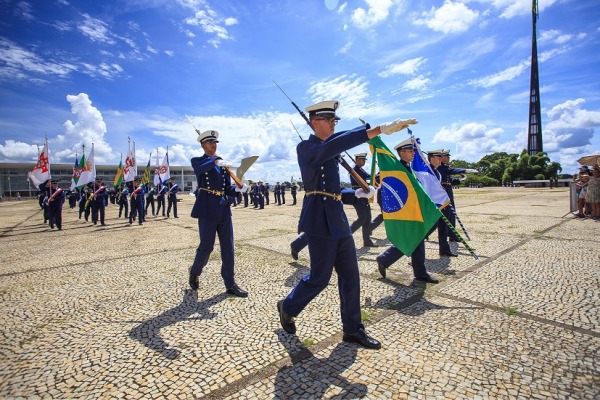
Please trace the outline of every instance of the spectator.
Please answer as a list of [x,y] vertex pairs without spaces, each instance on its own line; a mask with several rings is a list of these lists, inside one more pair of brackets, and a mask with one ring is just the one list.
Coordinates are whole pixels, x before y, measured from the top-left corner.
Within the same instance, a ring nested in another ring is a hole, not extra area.
[[600,219],[600,165],[594,165],[592,172],[592,176],[589,178],[587,195],[586,202],[591,204],[591,217],[596,220]]
[[576,214],[576,217],[581,218],[585,218],[585,206],[587,194],[589,177],[589,171],[588,167],[582,167],[578,175],[572,176],[576,186],[577,199],[578,207],[578,214]]

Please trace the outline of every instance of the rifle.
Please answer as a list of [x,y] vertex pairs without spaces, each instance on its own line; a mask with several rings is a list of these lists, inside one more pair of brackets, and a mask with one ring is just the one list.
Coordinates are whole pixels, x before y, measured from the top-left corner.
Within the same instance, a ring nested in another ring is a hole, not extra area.
[[[338,160],[341,166],[348,171],[349,174],[353,177],[360,187],[365,193],[370,193],[370,187],[346,161],[343,157],[339,157]],[[290,101],[308,125],[314,133],[314,128],[305,114],[297,105],[283,90],[273,79],[274,83],[280,90]],[[303,141],[297,130],[296,131]]]

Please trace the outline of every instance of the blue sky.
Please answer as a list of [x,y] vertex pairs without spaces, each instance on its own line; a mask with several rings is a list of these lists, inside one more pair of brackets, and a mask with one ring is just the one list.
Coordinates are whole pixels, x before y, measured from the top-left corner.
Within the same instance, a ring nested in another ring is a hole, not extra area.
[[[298,141],[291,120],[305,139],[311,131],[272,80],[276,81],[301,108],[322,100],[340,100],[338,130],[357,127],[360,117],[374,125],[397,118],[415,118],[419,120],[413,131],[426,149],[451,148],[453,157],[473,162],[494,151],[520,153],[527,143],[532,22],[531,0],[351,0],[286,0],[274,1],[160,0],[84,1],[64,0],[26,1],[0,0],[0,162],[33,162],[38,148],[48,136],[51,162],[72,163],[84,143],[87,153],[94,142],[96,164],[117,164],[127,151],[128,137],[136,143],[138,165],[145,165],[151,151],[154,165],[157,151],[161,162],[168,145],[171,165],[188,165],[191,157],[203,154],[185,114],[189,115],[199,130],[216,129],[221,133],[218,154],[233,164],[250,155],[261,156],[245,177],[275,182],[299,176],[295,147]],[[600,7],[597,0],[539,0],[538,43],[544,147],[553,161],[561,162],[565,173],[575,172],[579,156],[600,151],[600,45]],[[390,147],[407,138],[405,131],[383,138]],[[350,150],[350,154],[367,151],[366,145]]]

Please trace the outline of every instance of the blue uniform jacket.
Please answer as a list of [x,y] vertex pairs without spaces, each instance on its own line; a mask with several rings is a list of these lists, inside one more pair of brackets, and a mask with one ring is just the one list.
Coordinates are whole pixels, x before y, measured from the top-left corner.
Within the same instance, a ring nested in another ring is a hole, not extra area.
[[[231,217],[231,211],[227,196],[236,196],[235,186],[231,185],[231,177],[224,169],[215,165],[215,161],[218,157],[209,157],[206,154],[200,157],[191,158],[191,164],[197,179],[198,187],[196,199],[190,215],[194,218],[217,221],[222,221]],[[223,195],[217,195],[201,189],[203,188],[216,191],[223,192]]]
[[[340,193],[340,179],[338,161],[341,152],[350,149],[367,141],[366,126],[361,126],[352,130],[333,134],[327,140],[323,141],[314,135],[298,144],[297,149],[298,161],[306,192],[310,192],[315,190],[338,194]],[[305,232],[309,234],[338,240],[351,234],[348,221],[341,201],[337,201],[328,196],[318,195],[306,195],[304,199],[297,232]]]
[[[362,168],[355,165],[353,169],[364,181],[368,183],[369,178],[372,176],[362,169]],[[350,178],[350,182],[353,189],[359,189],[360,187],[354,178],[352,174],[349,175]]]

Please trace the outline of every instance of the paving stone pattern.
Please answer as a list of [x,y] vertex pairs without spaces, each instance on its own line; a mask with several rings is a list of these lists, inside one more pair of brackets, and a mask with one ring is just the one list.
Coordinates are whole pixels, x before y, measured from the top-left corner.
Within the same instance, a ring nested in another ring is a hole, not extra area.
[[[534,399],[596,399],[600,397],[600,222],[568,216],[568,192],[564,189],[489,188],[456,190],[457,211],[472,240],[468,242],[480,258],[472,257],[462,244],[451,243],[459,258],[438,257],[437,232],[426,241],[426,268],[442,282],[436,286],[413,283],[410,258],[404,257],[388,269],[387,279],[380,278],[375,257],[389,245],[382,225],[373,235],[378,248],[358,248],[364,321],[369,332],[384,343],[378,352],[342,342],[337,278],[297,317],[298,335],[287,335],[280,327],[275,306],[309,270],[308,250],[303,250],[298,261],[291,259],[289,243],[294,239],[301,205],[266,206],[264,210],[233,208],[236,248],[236,281],[251,294],[246,300],[224,294],[218,243],[200,280],[199,292],[189,291],[186,278],[198,244],[197,221],[189,216],[194,198],[182,195],[178,219],[148,216],[145,225],[129,225],[110,204],[105,228],[78,219],[76,210],[63,209],[63,231],[52,230],[44,223],[37,201],[0,203],[0,242],[4,251],[0,265],[0,303],[2,307],[0,338],[0,398],[55,398],[278,399],[349,398],[390,399],[462,399],[511,398]],[[357,217],[352,206],[345,207],[350,221]],[[355,233],[355,243],[362,245],[361,232]],[[375,204],[373,217],[380,211]]]

